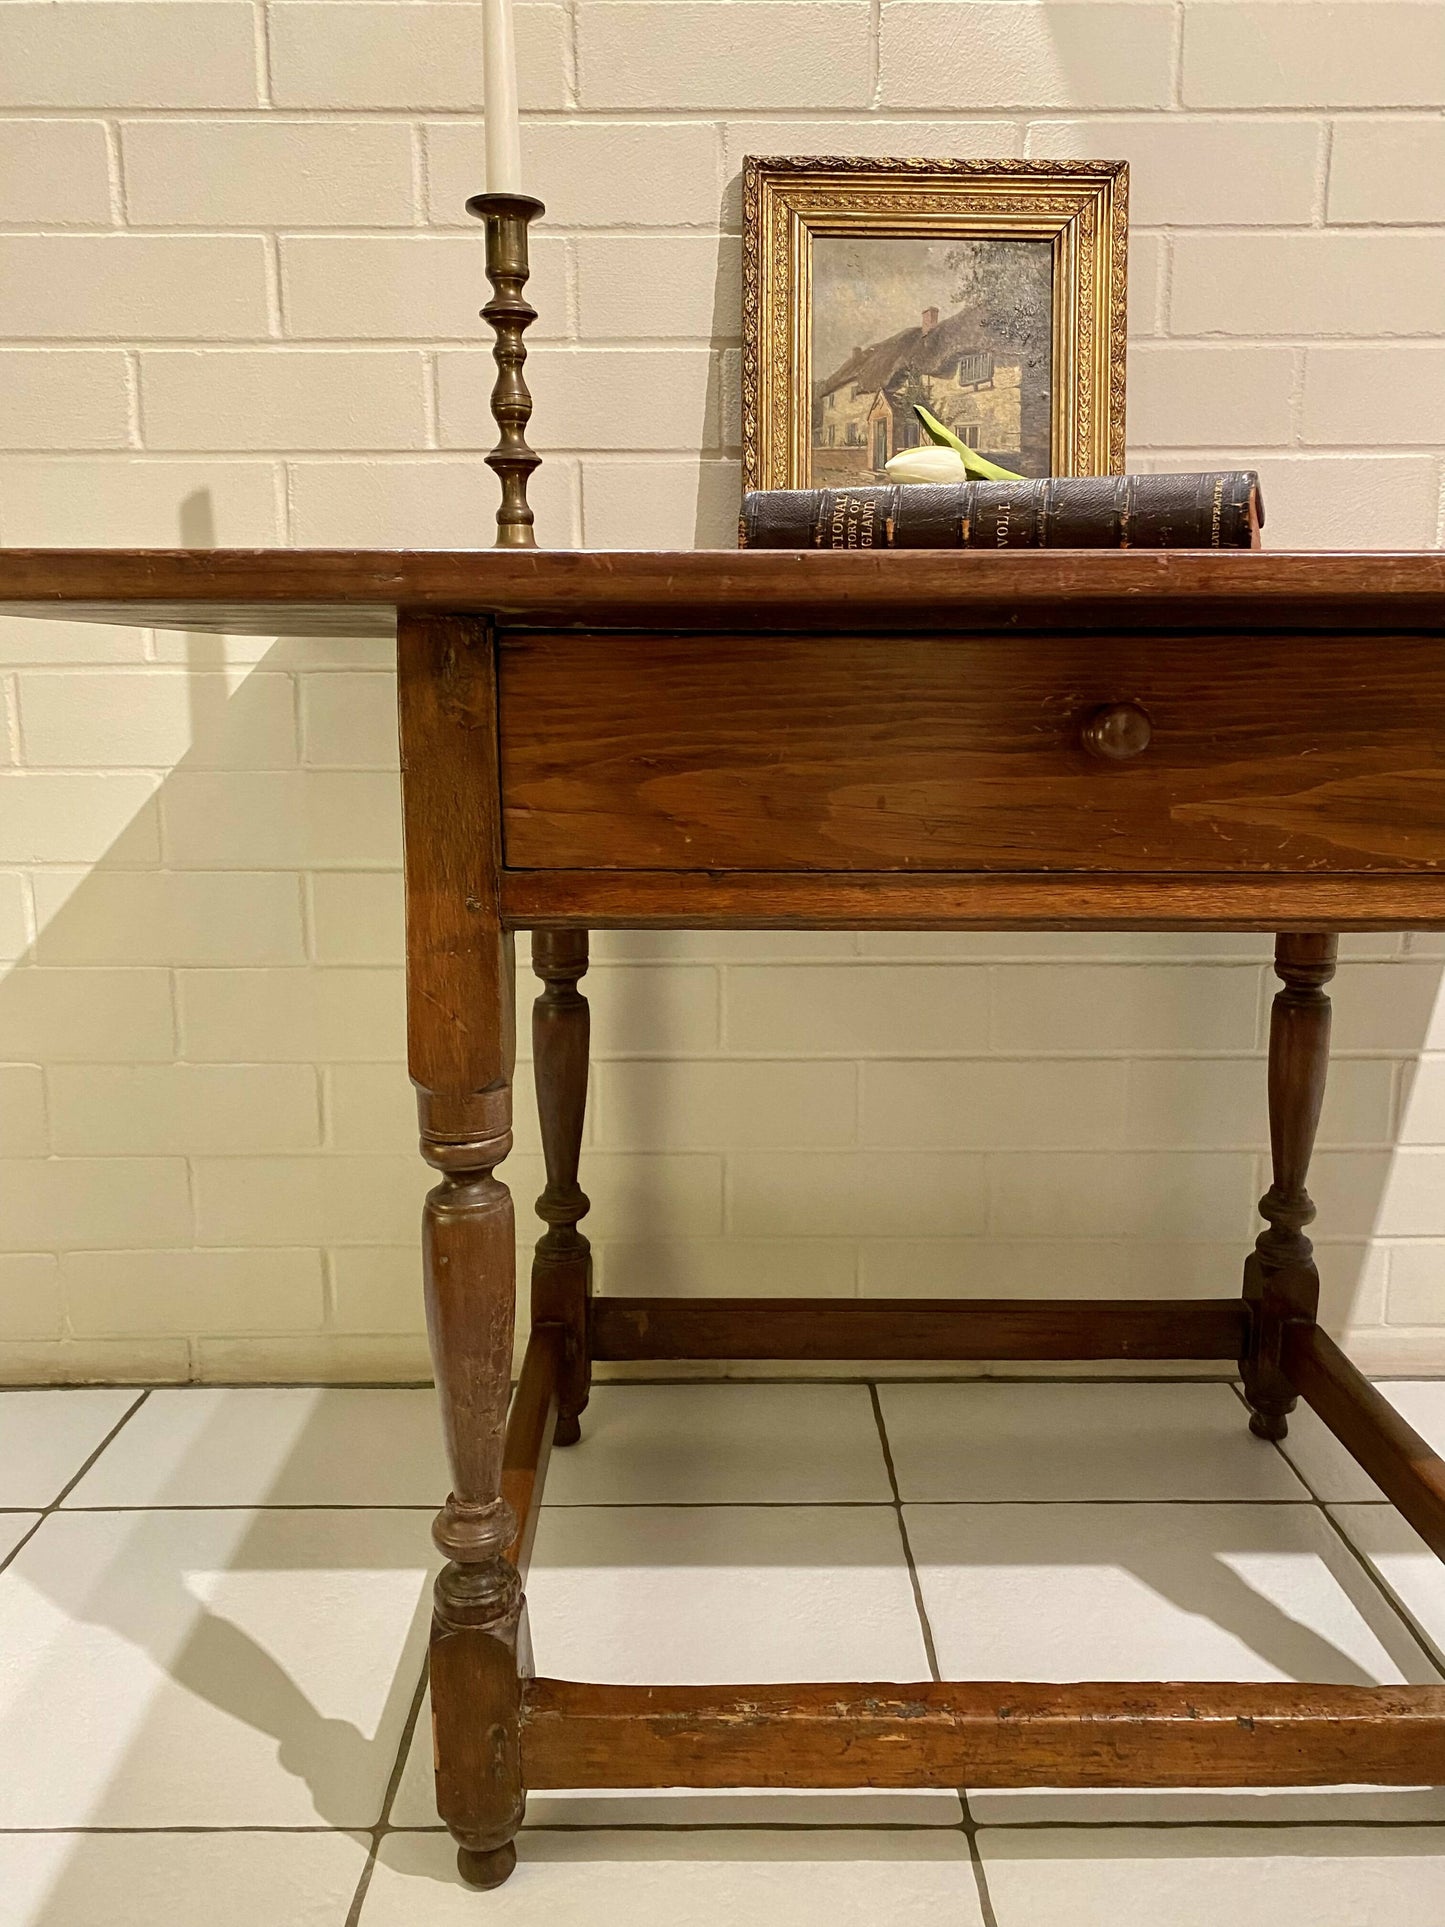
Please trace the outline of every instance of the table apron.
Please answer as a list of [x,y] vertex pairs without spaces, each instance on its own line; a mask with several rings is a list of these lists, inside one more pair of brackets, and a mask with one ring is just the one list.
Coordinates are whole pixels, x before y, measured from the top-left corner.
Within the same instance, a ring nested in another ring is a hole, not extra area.
[[1090,873],[823,873],[504,869],[499,882],[503,924],[514,929],[566,928],[1048,930],[1390,931],[1445,928],[1445,876],[1417,873],[1264,873],[1221,875],[1102,875]]

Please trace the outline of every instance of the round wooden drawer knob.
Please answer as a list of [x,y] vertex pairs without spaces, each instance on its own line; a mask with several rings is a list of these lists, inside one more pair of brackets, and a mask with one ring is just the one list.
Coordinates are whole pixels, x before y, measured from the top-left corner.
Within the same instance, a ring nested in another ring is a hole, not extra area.
[[1138,756],[1148,747],[1152,734],[1152,726],[1146,713],[1136,703],[1124,702],[1101,708],[1088,717],[1081,732],[1081,743],[1086,752],[1102,760],[1113,762],[1125,762]]

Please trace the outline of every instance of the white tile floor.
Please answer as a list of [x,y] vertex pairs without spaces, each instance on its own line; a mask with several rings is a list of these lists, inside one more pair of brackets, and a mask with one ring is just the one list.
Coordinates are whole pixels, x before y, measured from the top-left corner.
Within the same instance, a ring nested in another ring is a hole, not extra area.
[[[1145,1922],[1173,1927],[1438,1927],[1445,1918],[1445,1788],[1155,1793],[556,1793],[533,1796],[517,1874],[491,1896],[462,1889],[431,1798],[423,1670],[432,1511],[445,1483],[429,1393],[294,1389],[0,1392],[0,1927],[458,1927],[785,1923],[790,1927],[1088,1927]],[[596,1391],[580,1448],[554,1458],[528,1592],[540,1668],[603,1681],[927,1677],[1153,1677],[1437,1682],[1445,1673],[1445,1570],[1305,1415],[1282,1451],[1249,1438],[1237,1394],[1224,1383],[806,1383],[609,1386]],[[1445,1444],[1445,1382],[1384,1388],[1422,1433]]]

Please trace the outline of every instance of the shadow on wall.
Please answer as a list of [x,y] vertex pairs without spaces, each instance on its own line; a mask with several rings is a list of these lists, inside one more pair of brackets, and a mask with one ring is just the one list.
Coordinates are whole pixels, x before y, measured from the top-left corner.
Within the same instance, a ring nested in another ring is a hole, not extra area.
[[[325,730],[340,668],[361,709],[394,708],[390,643],[245,639],[238,648],[218,635],[157,631],[154,662],[97,660],[50,677],[47,771],[71,762],[111,841],[87,866],[34,864],[37,936],[0,982],[0,1052],[21,1063],[44,1056],[51,1140],[24,1144],[7,1165],[6,1249],[58,1253],[58,1275],[24,1274],[37,1293],[34,1317],[2,1310],[0,1378],[69,1376],[63,1348],[69,1341],[76,1376],[186,1378],[199,1368],[188,1334],[234,1343],[236,1357],[209,1366],[212,1376],[254,1375],[245,1348],[276,1339],[282,1351],[314,1340],[313,1369],[325,1375],[324,1349],[339,1342],[327,1248],[414,1245],[428,1173],[415,1154],[415,1109],[403,1064],[397,776],[381,759],[326,752],[303,764],[299,730]],[[372,1320],[377,1374],[415,1377],[426,1368],[417,1288],[406,1320]],[[353,1143],[323,1158],[321,1079],[343,1060]],[[210,494],[201,489],[178,505],[182,546],[215,546]],[[333,906],[343,963],[332,971],[317,966],[317,900]],[[385,1063],[395,1106],[369,1117],[373,1063]],[[136,701],[130,713],[84,714],[97,689],[109,703],[128,680]],[[362,1377],[373,1362],[359,1344],[347,1370]],[[303,672],[314,705],[298,718]],[[57,847],[37,835],[36,857]],[[345,1286],[364,1298],[365,1278]]]
[[[710,356],[705,414],[719,421],[718,436],[724,459],[711,462],[705,460],[699,465],[693,547],[701,549],[731,549],[737,547],[737,523],[741,505],[741,347],[738,343],[741,309],[741,237],[725,230],[719,235],[712,322],[713,351]],[[729,197],[724,191],[724,218]]]

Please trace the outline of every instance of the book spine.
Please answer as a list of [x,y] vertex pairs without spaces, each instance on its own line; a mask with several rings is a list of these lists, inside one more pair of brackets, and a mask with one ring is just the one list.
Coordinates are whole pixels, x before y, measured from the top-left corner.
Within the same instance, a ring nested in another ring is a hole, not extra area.
[[886,484],[834,489],[750,491],[744,499],[740,523],[741,547],[851,549],[960,547],[994,549],[1047,547],[1256,548],[1264,513],[1256,474],[1240,471],[949,484]]

